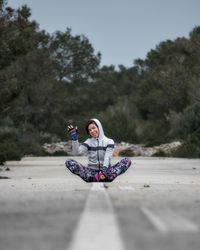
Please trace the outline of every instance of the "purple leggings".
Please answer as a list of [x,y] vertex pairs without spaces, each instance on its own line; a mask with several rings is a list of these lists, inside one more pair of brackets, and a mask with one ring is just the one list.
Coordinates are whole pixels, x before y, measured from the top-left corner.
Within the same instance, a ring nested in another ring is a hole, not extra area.
[[[121,160],[116,164],[112,166],[106,167],[102,167],[98,170],[93,169],[82,165],[76,161],[72,159],[65,162],[66,167],[74,174],[75,174],[81,177],[84,181],[89,182],[96,182],[100,181],[105,182],[110,182],[114,180],[117,176],[123,173],[129,168],[131,164],[131,160],[127,158],[124,158]],[[99,180],[95,177],[100,173],[102,173],[105,177],[105,179],[103,180]]]

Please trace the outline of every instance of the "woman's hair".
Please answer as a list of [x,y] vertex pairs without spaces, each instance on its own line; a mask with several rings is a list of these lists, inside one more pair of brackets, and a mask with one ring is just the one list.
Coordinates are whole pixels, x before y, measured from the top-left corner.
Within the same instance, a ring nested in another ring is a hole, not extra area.
[[88,120],[85,125],[85,129],[88,135],[89,135],[89,129],[88,128],[90,124],[95,124],[98,128],[98,126],[94,120]]

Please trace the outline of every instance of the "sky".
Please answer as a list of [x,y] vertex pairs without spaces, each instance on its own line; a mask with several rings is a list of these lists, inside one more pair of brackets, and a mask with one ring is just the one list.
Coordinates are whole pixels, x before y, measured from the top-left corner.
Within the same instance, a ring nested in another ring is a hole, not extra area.
[[59,30],[65,32],[67,28],[71,28],[73,35],[83,35],[87,37],[95,50],[95,53],[100,52],[102,56],[101,65],[114,66],[122,65],[126,67],[132,67],[136,58],[145,59],[147,54],[151,49],[155,49],[157,45],[161,42],[169,39],[174,40],[178,37],[184,37],[188,38],[190,33],[194,27],[200,25],[200,0],[109,0],[7,0],[9,7],[17,8],[25,4],[30,8],[32,13],[31,20],[36,20],[41,30],[46,30],[49,34]]

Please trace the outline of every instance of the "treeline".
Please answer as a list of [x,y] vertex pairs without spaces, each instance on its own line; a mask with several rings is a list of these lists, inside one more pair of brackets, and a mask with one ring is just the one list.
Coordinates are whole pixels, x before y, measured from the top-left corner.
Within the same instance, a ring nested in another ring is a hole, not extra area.
[[31,11],[26,5],[16,10],[7,6],[6,1],[0,0],[0,163],[10,159],[19,159],[24,155],[45,155],[41,145],[45,142],[53,142],[66,139],[66,124],[73,123],[79,126],[81,140],[84,140],[84,122],[91,117],[96,117],[101,120],[105,128],[106,133],[116,141],[123,141],[153,145],[171,141],[178,139],[184,141],[182,148],[174,156],[195,157],[200,157],[200,27],[195,27],[190,33],[188,38],[178,38],[173,41],[169,40],[162,42],[154,49],[149,52],[145,60],[137,59],[134,63],[133,67],[127,68],[120,64],[118,71],[113,65],[100,67],[101,53],[95,53],[92,45],[84,35],[72,35],[71,30],[66,28],[65,32],[57,31],[51,35],[40,29],[37,21],[30,21]]

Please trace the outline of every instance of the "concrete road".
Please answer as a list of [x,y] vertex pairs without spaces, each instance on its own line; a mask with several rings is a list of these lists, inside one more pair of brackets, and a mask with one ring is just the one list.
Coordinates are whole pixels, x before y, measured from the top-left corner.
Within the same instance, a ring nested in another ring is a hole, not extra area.
[[[200,160],[160,158],[132,158],[133,164],[129,170],[111,183],[85,183],[78,177],[66,170],[64,164],[66,157],[27,157],[18,162],[7,162],[10,171],[0,171],[0,250],[80,250],[89,249],[132,250],[200,250]],[[75,159],[84,164],[87,158],[81,157]],[[121,158],[114,158],[115,163]],[[1,179],[6,176],[10,179]]]

